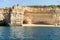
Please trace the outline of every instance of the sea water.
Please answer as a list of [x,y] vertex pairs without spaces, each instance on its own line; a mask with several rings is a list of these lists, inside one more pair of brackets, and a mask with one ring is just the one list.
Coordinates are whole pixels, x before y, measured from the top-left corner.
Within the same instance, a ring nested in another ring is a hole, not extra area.
[[27,27],[15,26],[10,26],[12,27],[8,26],[0,26],[0,40],[60,40],[60,27]]

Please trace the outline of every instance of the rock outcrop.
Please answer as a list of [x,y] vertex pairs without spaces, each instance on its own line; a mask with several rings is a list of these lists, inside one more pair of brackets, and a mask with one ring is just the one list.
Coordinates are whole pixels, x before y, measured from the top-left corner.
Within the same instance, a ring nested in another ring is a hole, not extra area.
[[[53,25],[57,25],[56,24],[60,25],[60,8],[56,7],[57,8],[46,7],[48,8],[37,8],[24,6],[23,7],[21,6],[14,6],[10,8],[4,8],[0,9],[0,21],[5,21],[7,24],[11,25],[15,25],[26,24],[24,23],[29,24],[33,24],[31,23],[38,24],[42,24],[51,25],[49,24]],[[0,23],[1,23],[2,22],[0,22]]]

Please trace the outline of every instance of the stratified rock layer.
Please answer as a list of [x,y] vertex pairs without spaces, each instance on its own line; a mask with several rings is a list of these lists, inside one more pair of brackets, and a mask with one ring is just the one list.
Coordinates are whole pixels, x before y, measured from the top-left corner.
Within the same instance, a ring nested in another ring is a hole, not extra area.
[[[10,25],[14,25],[27,24],[32,24],[32,23],[36,24],[40,24],[51,25],[49,24],[53,25],[57,25],[56,24],[60,25],[60,8],[56,7],[56,8],[47,7],[43,8],[37,8],[24,6],[14,6],[10,8],[1,8],[0,11],[0,21],[4,21],[5,22]],[[3,22],[0,22],[1,23]]]

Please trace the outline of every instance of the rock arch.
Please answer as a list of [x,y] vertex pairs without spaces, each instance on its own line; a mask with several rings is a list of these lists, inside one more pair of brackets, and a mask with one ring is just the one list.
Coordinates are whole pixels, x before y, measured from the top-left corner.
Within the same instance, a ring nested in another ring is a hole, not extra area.
[[28,17],[24,17],[23,24],[31,24],[31,19]]

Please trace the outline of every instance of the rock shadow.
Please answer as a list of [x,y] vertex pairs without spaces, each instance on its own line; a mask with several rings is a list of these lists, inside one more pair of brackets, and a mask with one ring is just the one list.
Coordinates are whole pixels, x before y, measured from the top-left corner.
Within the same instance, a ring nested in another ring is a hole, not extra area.
[[50,23],[43,21],[39,21],[32,24],[39,24],[48,25],[52,25]]
[[5,20],[4,18],[4,20],[0,20],[0,26],[10,26]]

